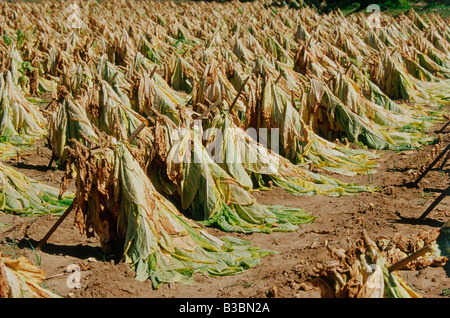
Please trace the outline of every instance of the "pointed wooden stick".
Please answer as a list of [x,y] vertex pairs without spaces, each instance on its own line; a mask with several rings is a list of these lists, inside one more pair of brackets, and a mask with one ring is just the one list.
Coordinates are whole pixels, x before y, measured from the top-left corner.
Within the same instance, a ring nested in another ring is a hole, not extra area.
[[143,122],[141,125],[137,127],[135,131],[129,136],[128,141],[130,143],[134,140],[143,129],[149,125],[148,123],[152,123],[153,124],[155,123],[154,119],[149,116],[148,118],[147,116],[147,122]]
[[432,250],[430,245],[428,245],[413,253],[407,257],[394,264],[388,268],[388,271],[391,272],[401,268],[410,262],[431,251]]
[[251,76],[248,76],[245,80],[239,91],[236,95],[230,107],[230,111],[232,110],[236,103],[239,97],[247,83]]
[[192,127],[196,121],[200,121],[207,117],[212,110],[216,107],[222,103],[222,98],[221,98],[216,101],[216,102],[212,104],[197,118],[192,122],[190,126]]
[[281,71],[279,75],[277,78],[274,83],[275,86],[281,78],[283,74],[282,73]]
[[450,195],[450,186],[449,186],[438,196],[426,210],[426,211],[417,219],[422,220],[438,205],[445,197]]
[[48,169],[50,169],[54,160],[56,159],[56,156],[53,152],[52,155],[47,166]]
[[450,158],[450,151],[448,151],[446,156],[441,164],[440,168],[438,169],[443,170],[447,162]]
[[444,149],[434,160],[425,170],[416,180],[413,184],[416,186],[421,180],[434,166],[444,155],[446,152],[450,151],[450,142]]
[[16,151],[16,162],[21,163],[22,163],[22,158],[21,151],[22,150],[18,149]]
[[156,72],[158,67],[157,64],[153,69],[151,73],[150,74],[149,78],[152,79],[152,78]]
[[39,243],[35,250],[37,250],[41,249],[46,243],[50,237],[54,232],[60,225],[64,220],[70,213],[73,210],[75,201],[72,202],[72,203],[67,209],[64,213],[64,214],[60,216],[60,217],[53,226]]
[[440,133],[444,131],[450,123],[450,119],[438,132]]
[[118,76],[119,72],[116,72],[113,76],[110,81],[110,85],[112,85],[117,76]]

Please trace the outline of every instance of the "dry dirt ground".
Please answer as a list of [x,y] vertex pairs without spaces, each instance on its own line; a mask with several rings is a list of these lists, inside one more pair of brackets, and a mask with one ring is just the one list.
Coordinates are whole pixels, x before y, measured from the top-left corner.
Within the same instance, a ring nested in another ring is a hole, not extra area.
[[[380,155],[378,172],[371,177],[367,176],[347,177],[335,176],[341,180],[364,184],[372,184],[383,188],[378,192],[339,197],[313,196],[294,196],[280,189],[254,193],[261,204],[280,204],[302,208],[318,217],[312,224],[302,225],[296,232],[246,235],[230,234],[250,241],[261,248],[274,250],[280,253],[263,258],[258,266],[238,275],[225,277],[211,277],[197,274],[194,285],[167,284],[154,291],[149,281],[141,282],[134,280],[134,272],[114,255],[106,255],[101,249],[97,239],[88,239],[79,233],[73,223],[73,215],[69,215],[49,239],[48,244],[38,251],[32,249],[44,236],[57,220],[58,216],[23,217],[0,213],[0,250],[14,250],[17,255],[24,255],[45,270],[47,275],[46,285],[65,297],[76,298],[292,298],[321,298],[320,290],[303,283],[313,274],[312,269],[317,262],[332,259],[325,245],[346,249],[348,245],[348,239],[358,240],[364,228],[373,239],[379,236],[393,237],[397,232],[407,236],[415,236],[422,230],[439,229],[450,217],[450,197],[445,198],[420,224],[415,221],[449,184],[450,160],[441,171],[438,164],[415,188],[406,186],[409,182],[414,181],[419,169],[430,163],[434,157],[450,140],[449,127],[441,136],[440,148],[433,150],[436,146],[425,146],[421,149],[401,152],[377,151]],[[398,272],[425,298],[449,298],[441,293],[446,288],[450,288],[450,261],[444,267],[429,267],[419,270],[404,270]],[[47,168],[51,152],[41,140],[41,156],[34,153],[24,157],[20,164],[13,159],[6,162],[32,178],[59,187],[62,171]],[[81,288],[69,288],[67,282],[68,275],[64,270],[71,264],[78,264],[81,268]],[[224,236],[223,231],[208,229],[216,236]],[[441,123],[433,131],[440,129]]]

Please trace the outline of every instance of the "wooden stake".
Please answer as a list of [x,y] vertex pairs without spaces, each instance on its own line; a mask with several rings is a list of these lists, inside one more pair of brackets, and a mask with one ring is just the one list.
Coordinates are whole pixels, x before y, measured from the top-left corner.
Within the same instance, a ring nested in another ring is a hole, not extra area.
[[450,119],[438,132],[441,133],[445,130],[450,123]]
[[19,163],[23,162],[22,161],[21,150],[19,149],[17,149],[16,161]]
[[[143,122],[130,136],[128,139],[128,142],[131,143],[138,135],[144,128],[148,126],[148,124],[147,122]],[[147,121],[154,124],[155,123],[154,119],[149,116],[147,119]]]
[[248,76],[245,80],[238,93],[236,94],[235,98],[232,103],[230,107],[230,113],[231,111],[235,105],[239,97],[247,83],[251,76]]
[[429,252],[432,250],[430,245],[428,245],[410,255],[402,260],[394,264],[388,268],[388,271],[391,272],[401,268],[410,262]]
[[344,74],[347,75],[348,72],[353,64],[350,60],[347,68]]
[[222,103],[222,98],[221,98],[214,103],[209,106],[199,117],[194,120],[198,121],[196,120],[201,120],[207,117],[212,110],[216,107]]
[[448,160],[449,158],[450,160],[450,150],[449,152],[448,150],[447,155],[443,161],[439,169],[442,170],[443,170]]
[[413,184],[416,186],[421,180],[433,167],[444,155],[447,151],[450,151],[450,144],[448,144],[445,148],[435,159],[426,169],[417,179]]
[[152,71],[149,77],[151,80],[152,78],[156,72],[158,67],[156,66],[155,66]]
[[110,81],[110,85],[112,85],[114,81],[119,73],[120,72],[116,72],[113,76]]
[[279,76],[277,78],[274,83],[275,86],[281,78],[282,76],[282,72],[280,72]]
[[56,156],[53,152],[52,155],[48,164],[47,168],[50,169],[54,160],[56,159]]
[[450,186],[446,188],[436,199],[426,210],[426,211],[417,219],[422,220],[438,205],[446,196],[450,195]]
[[64,220],[70,213],[73,210],[74,206],[74,200],[72,203],[67,209],[64,213],[56,222],[53,226],[39,243],[37,247],[36,248],[37,250],[42,248],[42,246],[44,246],[50,237],[54,232],[60,225]]

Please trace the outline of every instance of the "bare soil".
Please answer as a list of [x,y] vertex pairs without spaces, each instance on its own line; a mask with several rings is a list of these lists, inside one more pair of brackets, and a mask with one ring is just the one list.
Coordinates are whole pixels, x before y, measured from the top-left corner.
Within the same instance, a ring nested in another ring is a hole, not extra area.
[[[314,274],[312,270],[316,262],[332,260],[326,245],[347,249],[349,239],[358,240],[364,228],[373,239],[379,236],[393,237],[398,232],[408,237],[417,235],[422,230],[440,229],[450,217],[450,198],[445,198],[428,216],[422,223],[416,223],[417,219],[443,190],[449,186],[449,161],[445,167],[438,169],[439,164],[415,187],[409,187],[408,183],[415,180],[420,169],[428,165],[450,140],[448,129],[441,136],[441,144],[403,152],[377,151],[380,155],[378,172],[374,176],[363,175],[352,177],[332,175],[340,180],[362,184],[372,184],[382,189],[378,192],[338,197],[316,196],[294,196],[277,187],[267,191],[253,192],[261,204],[279,204],[302,208],[318,217],[312,224],[302,225],[296,232],[242,235],[233,233],[225,233],[215,229],[207,229],[216,236],[234,236],[248,240],[261,248],[274,250],[280,253],[263,258],[258,266],[238,275],[217,278],[198,274],[192,287],[181,284],[166,284],[155,291],[149,281],[141,282],[134,280],[134,273],[129,265],[122,263],[117,255],[105,255],[96,238],[86,239],[74,226],[73,215],[69,215],[49,239],[48,244],[38,251],[32,250],[59,218],[53,215],[26,217],[0,213],[0,249],[26,256],[46,271],[48,287],[69,298],[299,298],[321,298],[320,290],[304,283]],[[450,288],[450,261],[444,267],[429,267],[419,270],[398,271],[424,298],[449,298],[441,293],[446,288]],[[19,163],[12,159],[5,162],[34,179],[58,187],[64,172],[48,167],[51,153],[43,141],[39,141],[40,155],[34,151]],[[81,288],[68,288],[67,281],[69,274],[64,270],[71,264],[78,264],[81,268]],[[72,184],[68,190],[76,191]]]

